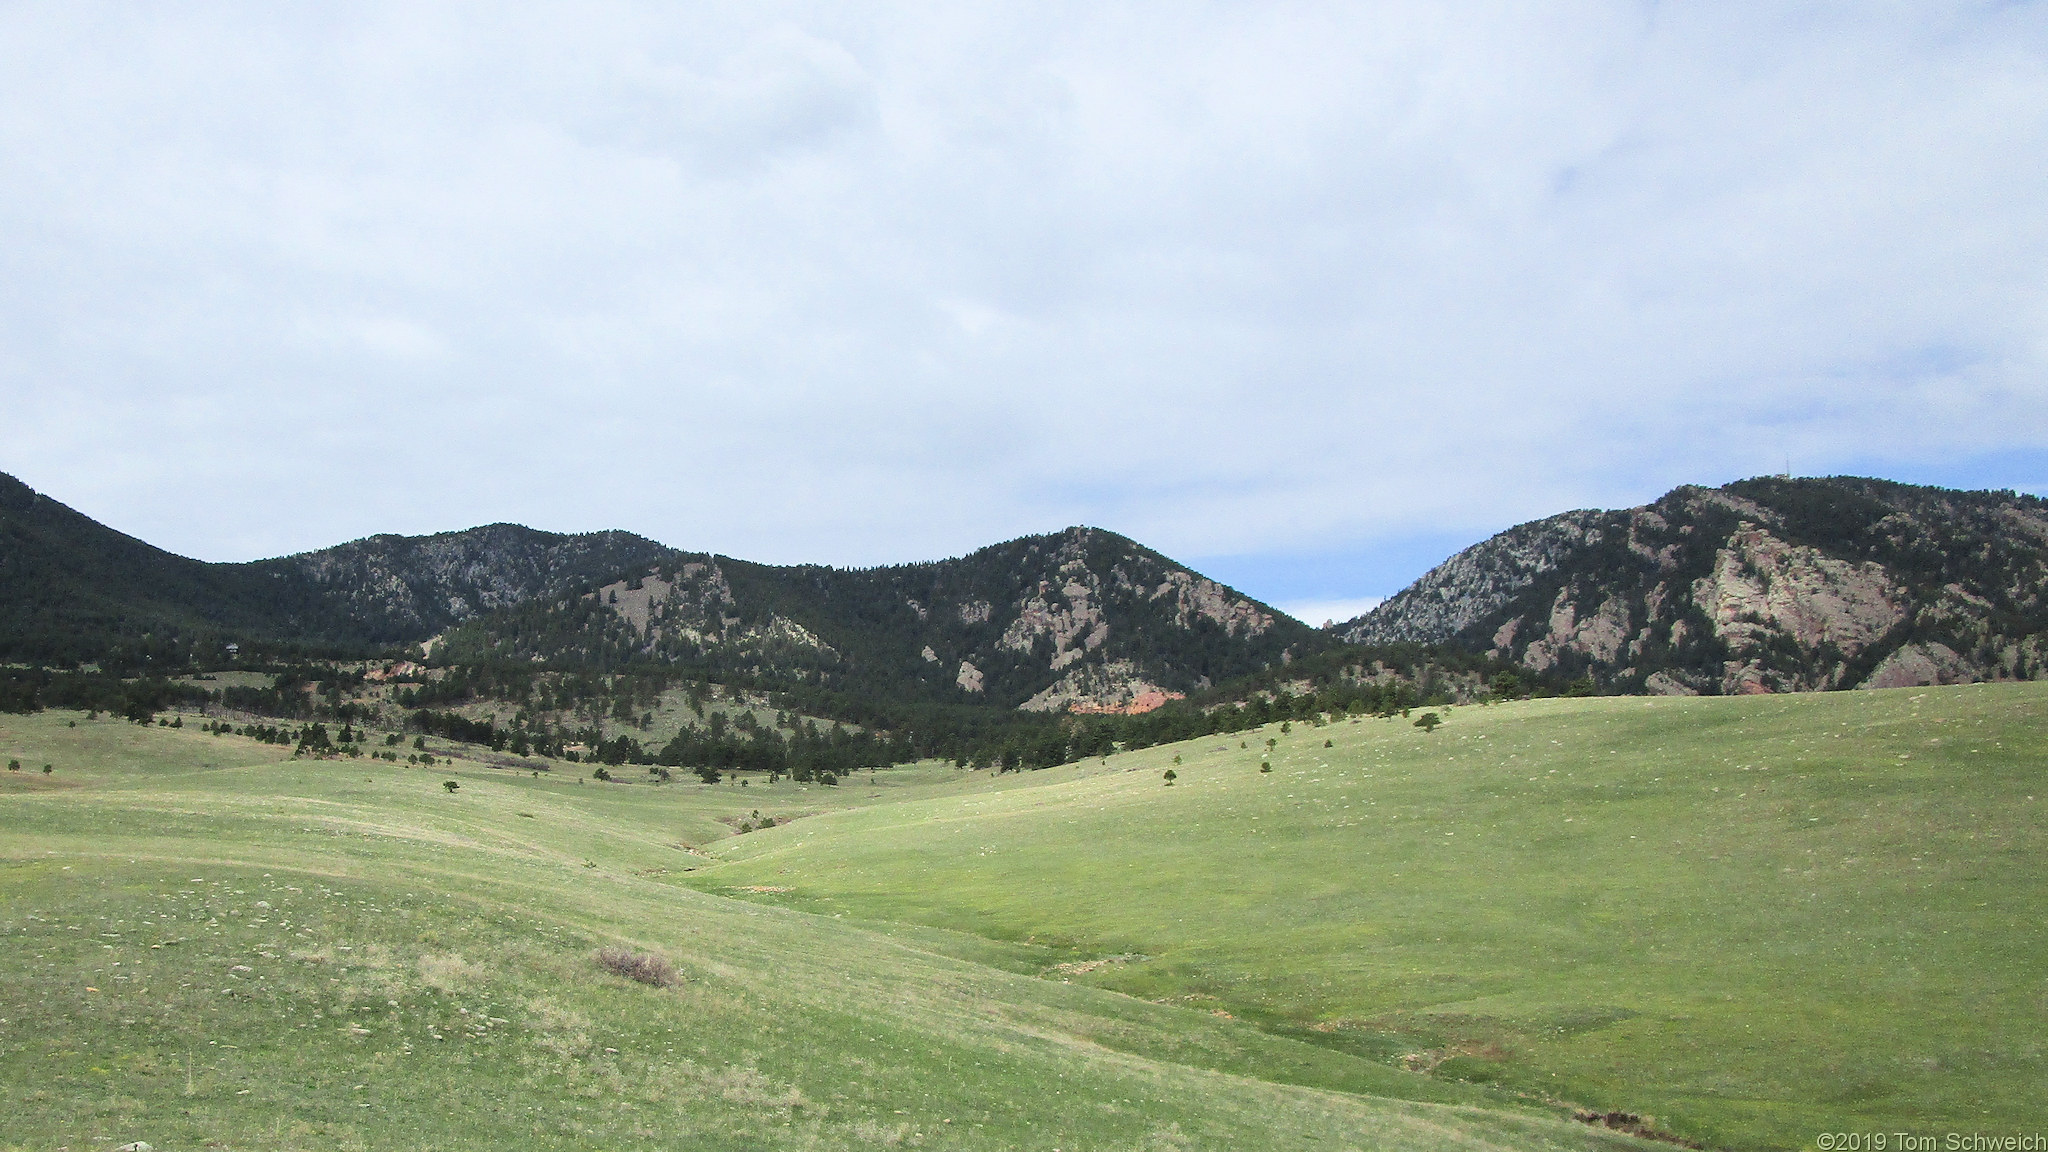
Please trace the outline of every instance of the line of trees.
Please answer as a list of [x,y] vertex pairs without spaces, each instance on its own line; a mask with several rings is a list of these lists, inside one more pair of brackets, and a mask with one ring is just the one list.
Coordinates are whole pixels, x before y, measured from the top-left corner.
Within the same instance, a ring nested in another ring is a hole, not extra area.
[[0,712],[33,713],[50,707],[93,712],[105,712],[138,721],[147,721],[159,712],[183,705],[201,706],[212,698],[206,690],[162,677],[125,678],[109,673],[80,673],[35,669],[0,669]]

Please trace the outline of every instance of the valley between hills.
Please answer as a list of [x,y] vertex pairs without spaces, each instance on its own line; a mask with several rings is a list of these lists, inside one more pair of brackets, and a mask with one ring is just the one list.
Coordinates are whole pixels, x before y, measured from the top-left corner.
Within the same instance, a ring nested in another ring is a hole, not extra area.
[[2048,514],[2036,498],[1861,481],[1764,479],[1675,492],[1639,510],[1564,513],[1474,545],[1361,619],[1315,630],[1124,537],[1089,527],[999,544],[958,559],[881,569],[773,568],[610,533],[565,538],[506,525],[424,538],[376,537],[305,556],[221,566],[165,554],[7,479],[0,491],[0,951],[11,979],[0,995],[0,1148],[863,1148],[1797,1148],[1836,1132],[2031,1134],[2048,1071],[2043,920]]

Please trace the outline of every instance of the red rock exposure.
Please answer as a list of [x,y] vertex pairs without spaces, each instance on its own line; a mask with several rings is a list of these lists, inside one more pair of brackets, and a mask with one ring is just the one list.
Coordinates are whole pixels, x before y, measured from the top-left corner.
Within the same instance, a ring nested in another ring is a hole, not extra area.
[[1069,706],[1069,712],[1074,713],[1135,715],[1149,712],[1162,706],[1170,700],[1185,699],[1185,694],[1177,692],[1155,691],[1145,691],[1135,695],[1132,700],[1124,704],[1106,704],[1083,701],[1073,701]]

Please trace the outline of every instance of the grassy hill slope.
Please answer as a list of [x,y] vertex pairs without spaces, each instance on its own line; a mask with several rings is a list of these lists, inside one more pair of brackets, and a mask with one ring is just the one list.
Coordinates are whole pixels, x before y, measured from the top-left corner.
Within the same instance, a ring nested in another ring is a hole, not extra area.
[[[938,767],[895,769],[837,788],[603,785],[456,764],[424,770],[363,760],[291,761],[250,740],[56,713],[0,717],[0,754],[25,766],[0,779],[0,1141],[0,1149],[82,1148],[145,1140],[160,1149],[705,1149],[913,1147],[937,1149],[1598,1148],[1633,1142],[1534,1110],[1501,1110],[1498,1095],[1402,1073],[1376,1061],[1267,1034],[1212,1014],[1029,975],[1046,951],[919,929],[884,935],[828,915],[765,907],[677,885],[704,858],[690,850],[756,808],[793,818],[789,832],[824,826],[830,812],[976,795],[983,778]],[[657,953],[675,964],[681,984],[651,988],[598,969],[592,953],[609,944]],[[1358,1094],[1372,1087],[1406,1089],[1407,1101]]]
[[1825,1131],[2030,1131],[2048,1064],[2040,1037],[2048,1034],[2048,878],[2038,865],[2048,844],[2048,687],[1986,686],[1759,698],[1602,698],[1460,708],[1433,735],[1397,718],[1200,740],[982,784],[981,791],[838,813],[720,845],[728,864],[691,874],[692,882],[790,906],[1062,947],[1069,979],[1234,1015],[1342,1051],[1592,1107],[1651,1114],[1666,1128],[1722,1148],[1797,1147]]

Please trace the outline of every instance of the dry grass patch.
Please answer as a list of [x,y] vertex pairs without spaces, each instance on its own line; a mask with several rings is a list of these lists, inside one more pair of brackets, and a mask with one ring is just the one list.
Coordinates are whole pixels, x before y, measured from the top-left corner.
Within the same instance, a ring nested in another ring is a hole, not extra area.
[[657,955],[639,952],[615,946],[608,946],[597,951],[595,959],[599,966],[612,973],[637,982],[663,988],[681,984],[681,978],[669,961]]
[[444,992],[454,992],[467,989],[484,980],[487,974],[483,968],[468,962],[456,954],[427,954],[421,956],[418,965],[421,978],[426,985]]

